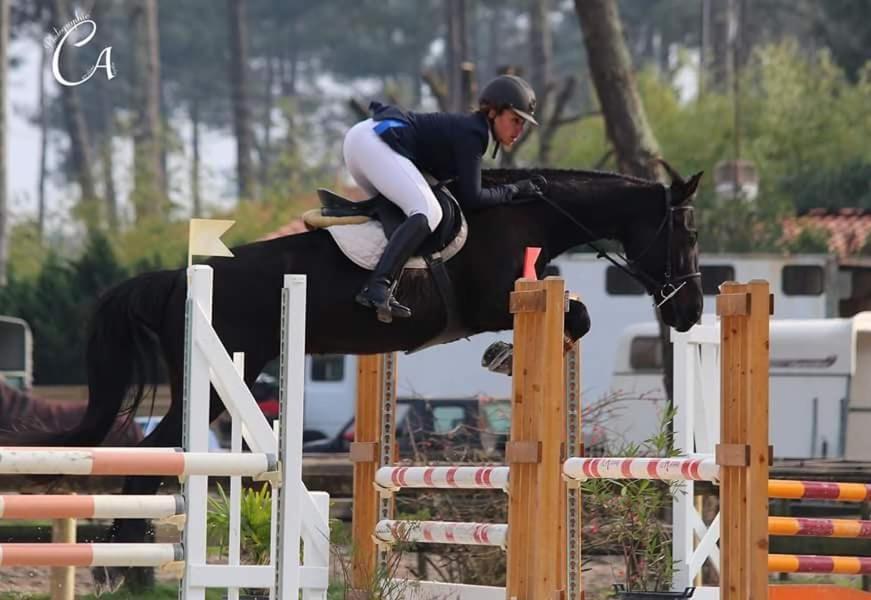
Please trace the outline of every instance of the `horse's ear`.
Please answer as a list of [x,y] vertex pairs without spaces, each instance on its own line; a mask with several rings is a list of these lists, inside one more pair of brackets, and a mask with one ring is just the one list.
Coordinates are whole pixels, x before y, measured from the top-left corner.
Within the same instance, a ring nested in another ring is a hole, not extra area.
[[700,180],[704,173],[704,171],[699,171],[699,172],[691,176],[689,180],[686,182],[684,192],[684,201],[687,202],[691,201],[693,197],[697,190]]
[[681,186],[685,184],[685,183],[681,175],[666,161],[660,157],[656,157],[654,162],[657,162],[665,169],[672,181],[673,188],[676,185]]

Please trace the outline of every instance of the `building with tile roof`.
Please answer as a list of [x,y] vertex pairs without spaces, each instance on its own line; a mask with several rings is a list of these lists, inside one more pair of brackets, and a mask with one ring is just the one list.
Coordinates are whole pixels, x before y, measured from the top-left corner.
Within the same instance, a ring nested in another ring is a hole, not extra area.
[[842,259],[857,255],[865,244],[871,232],[871,210],[852,208],[841,208],[839,209],[812,209],[784,221],[784,238],[789,239],[795,238],[802,231],[808,228],[821,229],[829,234],[829,251]]

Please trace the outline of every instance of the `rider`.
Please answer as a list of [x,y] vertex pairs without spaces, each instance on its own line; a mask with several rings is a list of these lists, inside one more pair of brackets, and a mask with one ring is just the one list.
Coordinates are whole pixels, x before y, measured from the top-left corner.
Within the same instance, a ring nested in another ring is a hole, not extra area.
[[478,110],[467,114],[406,112],[396,107],[373,102],[370,106],[374,116],[353,126],[345,136],[343,150],[346,165],[352,177],[363,190],[373,196],[380,193],[403,210],[408,217],[393,233],[369,280],[356,297],[356,301],[364,306],[376,308],[380,320],[390,322],[392,317],[409,318],[412,311],[392,296],[403,266],[442,219],[442,210],[422,172],[426,172],[441,181],[457,179],[457,198],[462,208],[468,210],[511,203],[515,197],[529,196],[539,191],[535,181],[527,180],[481,189],[481,159],[492,143],[495,156],[500,144],[510,148],[522,132],[526,122],[538,125],[534,117],[536,99],[534,91],[526,81],[514,75],[502,75],[489,82],[481,91]]

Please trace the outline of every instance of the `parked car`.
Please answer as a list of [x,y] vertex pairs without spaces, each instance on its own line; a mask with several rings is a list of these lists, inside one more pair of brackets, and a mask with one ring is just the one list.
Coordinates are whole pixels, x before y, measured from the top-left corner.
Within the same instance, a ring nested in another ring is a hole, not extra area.
[[[486,397],[444,399],[398,398],[396,410],[396,441],[399,458],[425,458],[429,460],[470,460],[503,456],[510,429],[510,402],[506,399],[494,399]],[[347,453],[354,438],[355,419],[351,418],[335,436],[304,443],[303,448],[304,453]]]

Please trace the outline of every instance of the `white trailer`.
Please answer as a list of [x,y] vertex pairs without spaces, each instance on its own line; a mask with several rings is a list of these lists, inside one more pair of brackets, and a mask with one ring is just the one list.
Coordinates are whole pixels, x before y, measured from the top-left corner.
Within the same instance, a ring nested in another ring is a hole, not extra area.
[[[770,436],[776,458],[840,458],[858,460],[871,460],[871,440],[867,434],[871,425],[871,312],[862,312],[850,318],[771,320],[770,377]],[[640,442],[652,435],[666,405],[663,391],[657,325],[651,322],[628,326],[620,336],[610,388],[620,399],[618,413],[608,424],[609,439],[614,442],[629,441]]]

